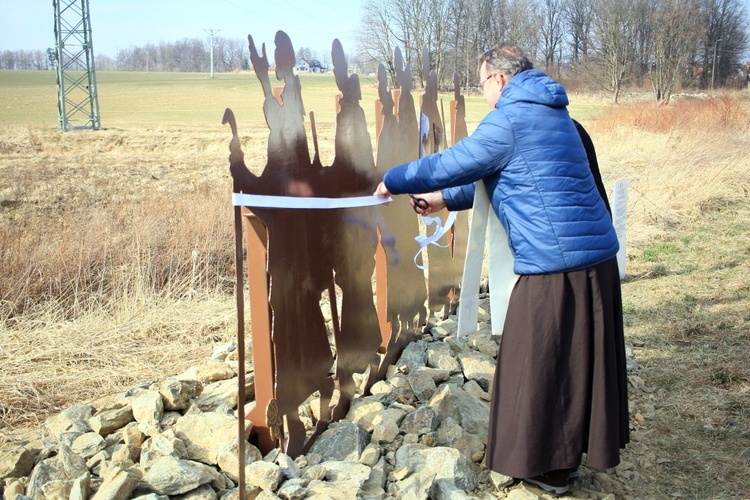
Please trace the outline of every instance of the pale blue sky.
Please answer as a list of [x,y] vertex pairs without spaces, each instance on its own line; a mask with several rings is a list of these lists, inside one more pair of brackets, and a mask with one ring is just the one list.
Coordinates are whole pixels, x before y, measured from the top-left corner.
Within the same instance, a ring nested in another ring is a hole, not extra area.
[[[186,38],[210,38],[206,30],[218,30],[214,36],[236,40],[246,40],[248,34],[252,35],[258,48],[264,41],[271,55],[273,51],[275,31],[283,30],[289,35],[295,48],[307,47],[319,55],[330,52],[332,41],[338,37],[347,53],[355,51],[354,35],[360,24],[362,0],[89,0],[92,35],[95,55],[103,54],[114,58],[118,49],[180,40]],[[0,0],[0,50],[44,50],[55,45],[53,0]],[[68,4],[69,0],[63,0],[62,5]]]
[[[307,47],[320,57],[329,52],[334,38],[340,38],[345,52],[353,53],[356,49],[354,36],[360,25],[362,0],[89,0],[95,56],[103,54],[114,58],[118,49],[145,45],[149,43],[172,42],[186,38],[210,38],[204,30],[220,30],[214,35],[228,39],[245,40],[248,34],[252,34],[258,48],[263,41],[272,54],[274,34],[278,30],[285,30],[290,37],[295,48]],[[0,50],[44,50],[54,46],[54,17],[52,0],[0,0]],[[746,9],[750,9],[750,0],[738,0]]]

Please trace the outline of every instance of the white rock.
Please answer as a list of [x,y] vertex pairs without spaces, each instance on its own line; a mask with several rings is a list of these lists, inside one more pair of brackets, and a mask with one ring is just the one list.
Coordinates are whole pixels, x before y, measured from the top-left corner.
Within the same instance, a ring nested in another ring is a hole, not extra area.
[[71,446],[71,450],[86,459],[88,459],[100,452],[105,448],[105,440],[99,433],[93,432],[88,432],[77,437],[73,442]]
[[441,417],[453,417],[466,431],[479,436],[486,435],[488,431],[489,419],[489,404],[476,396],[460,389],[449,384],[443,384],[429,403],[432,406],[441,414]]
[[482,353],[471,350],[458,353],[458,359],[461,365],[464,376],[467,379],[476,381],[486,392],[493,380],[496,363],[492,357]]
[[434,476],[435,480],[446,480],[462,490],[473,490],[478,482],[469,460],[462,454],[453,448],[442,447],[428,448],[419,444],[408,444],[400,448],[396,454],[396,466],[406,466],[410,469],[430,476]]
[[130,398],[131,405],[135,421],[142,424],[152,425],[158,428],[164,412],[164,406],[161,394],[155,390],[146,390]]
[[31,450],[23,446],[6,444],[0,447],[0,481],[6,478],[12,478],[25,477],[29,475],[33,469],[34,465],[35,453]]
[[195,402],[198,407],[205,412],[211,412],[224,405],[233,408],[237,407],[238,397],[238,384],[237,379],[223,380],[218,382],[205,384],[200,395],[195,398]]
[[132,467],[127,469],[116,468],[112,469],[98,489],[97,493],[93,496],[92,500],[123,500],[128,499],[140,482],[142,475],[141,471],[136,467]]
[[250,484],[257,486],[265,490],[269,490],[276,491],[283,478],[283,473],[281,469],[277,464],[271,463],[261,460],[249,464],[246,468],[246,481]]
[[172,496],[186,493],[216,480],[219,473],[214,469],[198,462],[178,459],[171,457],[162,457],[154,462],[141,481],[141,486],[149,490],[159,494]]
[[[175,436],[185,444],[189,459],[202,462],[211,465],[218,464],[218,455],[227,445],[236,442],[238,431],[238,420],[232,416],[214,413],[187,414],[179,420],[174,427]],[[248,425],[244,429],[248,435],[252,427]]]
[[187,409],[191,400],[200,395],[203,389],[203,383],[197,380],[181,380],[175,377],[171,377],[164,380],[159,386],[159,392],[162,397],[165,410],[176,410]]
[[88,421],[92,430],[104,436],[106,436],[133,421],[133,412],[129,403],[118,408],[106,410],[93,415]]
[[238,375],[236,370],[226,363],[222,361],[214,360],[199,366],[193,366],[175,378],[182,380],[196,380],[205,384],[218,381],[230,379]]
[[[217,456],[217,464],[221,470],[235,482],[239,481],[239,447],[236,437],[230,444],[221,449]],[[251,463],[264,459],[259,449],[250,443],[245,443],[245,473],[247,477],[247,468]]]

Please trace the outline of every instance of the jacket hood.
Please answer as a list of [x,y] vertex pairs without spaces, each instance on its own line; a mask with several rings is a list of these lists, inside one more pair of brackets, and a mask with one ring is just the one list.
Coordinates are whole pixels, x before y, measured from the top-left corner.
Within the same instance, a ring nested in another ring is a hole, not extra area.
[[514,75],[503,89],[495,108],[502,106],[504,102],[519,102],[534,103],[557,108],[567,106],[569,103],[568,97],[563,87],[556,81],[537,69],[530,69]]

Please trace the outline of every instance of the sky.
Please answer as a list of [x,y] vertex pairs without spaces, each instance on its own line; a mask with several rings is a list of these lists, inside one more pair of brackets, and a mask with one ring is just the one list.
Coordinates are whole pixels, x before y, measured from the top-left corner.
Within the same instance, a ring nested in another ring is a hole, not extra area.
[[[265,41],[269,55],[273,53],[274,37],[277,30],[283,30],[290,36],[295,50],[305,46],[319,57],[329,56],[333,38],[339,38],[346,54],[356,51],[355,34],[360,25],[363,0],[89,0],[94,56],[105,55],[114,58],[118,49],[196,38],[210,40],[209,30],[214,32],[215,36],[233,40],[245,40],[250,33],[258,48]],[[44,50],[55,45],[53,0],[0,0],[0,50]],[[80,4],[80,0],[60,0],[61,5]],[[750,12],[750,0],[739,0],[740,4]]]
[[[330,51],[333,40],[338,37],[347,53],[355,51],[355,34],[361,19],[361,0],[89,0],[89,5],[94,55],[105,55],[114,58],[118,49],[196,38],[210,40],[209,31],[214,31],[214,36],[232,40],[246,40],[248,34],[252,35],[258,50],[264,41],[269,54],[273,53],[275,32],[281,29],[288,34],[295,49],[306,47],[320,56]],[[44,50],[55,45],[53,0],[0,0],[0,50]],[[80,5],[80,0],[60,0],[60,5]]]

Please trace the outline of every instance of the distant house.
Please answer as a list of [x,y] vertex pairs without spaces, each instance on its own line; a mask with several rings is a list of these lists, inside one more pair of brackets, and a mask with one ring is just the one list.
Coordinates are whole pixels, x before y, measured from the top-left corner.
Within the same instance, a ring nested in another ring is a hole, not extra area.
[[298,61],[298,62],[295,68],[297,72],[310,73],[323,73],[327,72],[327,68],[319,61],[314,59],[309,61],[305,60]]
[[312,60],[309,65],[310,67],[310,71],[313,73],[324,73],[328,70],[327,69],[326,67],[322,65],[322,63],[316,60]]

